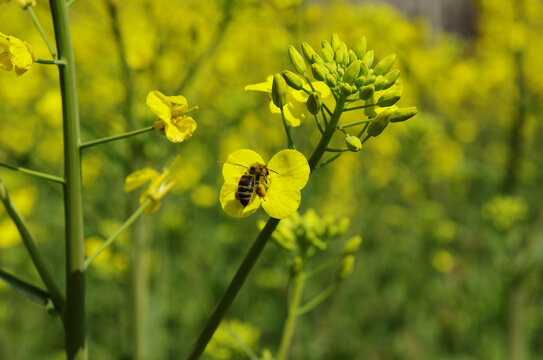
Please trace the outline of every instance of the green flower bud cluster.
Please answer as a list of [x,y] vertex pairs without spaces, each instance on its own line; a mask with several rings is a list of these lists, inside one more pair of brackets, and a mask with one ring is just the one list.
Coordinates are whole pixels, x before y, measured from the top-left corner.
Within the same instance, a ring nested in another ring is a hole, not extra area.
[[309,209],[303,216],[296,213],[290,217],[283,220],[277,227],[272,236],[272,237],[281,247],[297,256],[307,257],[312,256],[315,252],[326,250],[329,241],[345,233],[349,225],[349,218],[337,218],[330,216],[320,217],[313,209]]
[[326,39],[321,42],[321,56],[307,43],[302,43],[302,55],[291,45],[288,50],[291,62],[294,68],[300,75],[307,76],[308,67],[316,80],[325,82],[336,95],[350,96],[359,93],[361,99],[365,100],[370,98],[374,92],[388,89],[395,84],[400,74],[400,70],[391,70],[396,58],[394,54],[387,56],[373,66],[374,58],[374,50],[367,50],[367,42],[365,37],[361,38],[353,49],[349,49],[334,32],[329,43]]

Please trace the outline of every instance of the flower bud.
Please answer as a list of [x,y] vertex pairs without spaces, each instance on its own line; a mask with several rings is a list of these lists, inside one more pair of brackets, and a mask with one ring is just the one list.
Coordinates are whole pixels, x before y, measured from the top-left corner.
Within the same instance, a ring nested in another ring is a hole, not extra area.
[[356,252],[362,242],[362,238],[360,235],[356,235],[347,242],[343,248],[342,253],[342,255],[346,255],[353,254]]
[[374,70],[374,74],[378,76],[379,75],[383,75],[387,73],[390,69],[394,63],[396,56],[395,54],[391,54],[385,58],[375,65]]
[[315,63],[320,65],[324,65],[325,64],[323,59],[316,53],[312,55],[312,64]]
[[343,64],[347,65],[350,63],[349,58],[350,60],[348,49],[346,44],[342,42],[340,45],[340,47],[339,51],[341,51],[343,55]]
[[328,70],[331,74],[337,74],[337,66],[335,62],[331,62],[333,63],[325,63],[324,65]]
[[358,137],[350,135],[347,135],[345,138],[345,142],[350,152],[358,152],[362,149],[362,145],[360,140]]
[[358,59],[363,59],[367,49],[367,42],[365,37],[361,37],[354,49],[355,54],[357,55]]
[[353,50],[348,49],[350,50],[348,50],[349,58],[349,63],[351,63],[357,60],[358,59],[356,55]]
[[291,275],[294,276],[298,274],[302,269],[303,260],[300,256],[296,256],[293,260],[290,269]]
[[388,107],[393,105],[399,100],[401,96],[398,92],[393,92],[391,93],[386,93],[384,94],[378,99],[377,104],[380,107]]
[[359,73],[361,64],[361,60],[357,60],[352,63],[349,66],[345,71],[345,72],[343,76],[343,82],[350,84],[352,84],[357,77]]
[[324,81],[327,73],[328,71],[325,67],[319,64],[312,64],[311,67],[312,72],[315,79],[319,81]]
[[374,83],[375,89],[377,91],[383,90],[389,83],[384,76],[380,75],[378,76],[377,76]]
[[338,280],[343,280],[352,273],[352,272],[354,268],[355,259],[354,255],[349,255],[345,256],[339,269],[337,273],[337,276]]
[[365,76],[362,75],[360,76],[355,80],[354,84],[359,87],[361,87],[365,84],[366,78],[365,80]]
[[371,50],[367,52],[366,52],[362,60],[367,66],[369,68],[371,68],[372,65],[374,60],[374,52],[375,51]]
[[334,51],[336,51],[339,49],[341,42],[341,41],[337,33],[333,33],[331,39],[331,45]]
[[34,0],[16,0],[16,3],[23,9],[27,9],[25,8],[29,6],[33,7],[36,5],[36,1]]
[[322,105],[322,101],[318,93],[314,92],[312,92],[309,96],[307,102],[306,101],[306,106],[308,110],[311,114],[318,114],[320,110]]
[[323,58],[326,63],[330,63],[334,61],[334,55],[333,50],[327,48],[323,48],[322,50]]
[[294,73],[288,70],[283,70],[282,75],[287,84],[292,88],[296,90],[301,90],[303,87],[304,83],[301,77]]
[[307,61],[311,64],[313,63],[313,54],[316,54],[315,50],[306,42],[303,42],[302,45],[302,50],[303,54]]
[[293,45],[289,45],[288,49],[290,60],[292,64],[296,71],[300,74],[302,74],[306,72],[306,66],[305,62],[303,58]]
[[325,78],[325,81],[327,85],[331,88],[336,86],[337,85],[336,78],[330,74],[327,74]]
[[287,102],[287,94],[288,90],[287,85],[284,79],[280,74],[276,74],[273,79],[272,88],[272,100],[275,105],[280,108],[284,107]]
[[400,71],[396,69],[396,70],[391,71],[384,76],[384,77],[388,82],[388,83],[383,89],[385,90],[389,88],[393,85],[394,85],[400,75]]
[[361,64],[359,76],[369,77],[370,73],[369,69],[365,62],[362,61]]
[[369,84],[371,85],[366,85],[361,88],[359,92],[359,98],[363,100],[367,100],[367,99],[371,98],[375,91],[375,88],[373,84]]
[[390,122],[401,122],[406,120],[412,117],[417,114],[418,111],[416,107],[409,107],[405,108],[400,108],[396,110],[392,113],[390,118]]
[[352,86],[347,83],[342,83],[340,86],[340,91],[342,95],[347,96],[351,95],[353,92]]
[[365,83],[366,85],[375,83],[376,77],[375,75],[370,75],[366,77],[366,83]]
[[391,109],[384,109],[383,111],[378,114],[377,115],[373,120],[368,127],[367,131],[368,135],[372,136],[374,137],[379,135],[385,129],[389,122],[392,111]]
[[335,55],[335,59],[336,63],[341,64],[342,64],[344,60],[343,56],[343,52],[341,51],[336,51]]

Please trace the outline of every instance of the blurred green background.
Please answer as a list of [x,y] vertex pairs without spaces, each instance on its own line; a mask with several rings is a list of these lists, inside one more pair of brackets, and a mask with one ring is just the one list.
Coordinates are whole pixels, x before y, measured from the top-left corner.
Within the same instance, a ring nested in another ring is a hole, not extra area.
[[[145,107],[146,92],[155,89],[169,95],[181,94],[200,109],[194,116],[199,128],[188,142],[173,145],[157,132],[88,149],[83,154],[84,202],[86,243],[90,253],[128,217],[139,195],[123,193],[124,178],[131,172],[148,165],[158,170],[178,154],[177,187],[164,199],[159,213],[141,220],[93,264],[87,275],[89,359],[180,359],[186,354],[258,232],[257,221],[267,219],[263,210],[246,219],[229,219],[218,205],[222,161],[237,148],[251,148],[268,158],[286,145],[280,118],[269,112],[267,95],[242,90],[245,85],[264,81],[267,76],[290,67],[286,48],[305,41],[316,48],[335,31],[351,48],[364,35],[377,60],[396,52],[404,91],[399,106],[417,106],[420,114],[406,122],[390,126],[382,135],[369,141],[360,153],[348,153],[315,174],[302,194],[301,214],[313,208],[318,215],[349,219],[351,224],[341,240],[360,233],[364,239],[352,274],[329,299],[299,321],[290,358],[294,359],[543,359],[543,293],[540,278],[543,272],[543,133],[541,101],[543,97],[543,6],[540,0],[416,1],[373,2],[276,0],[155,1],[77,0],[70,10],[84,141],[152,125],[155,116]],[[0,73],[0,161],[54,174],[62,174],[61,106],[56,68],[37,64],[20,78],[7,72]],[[270,242],[229,313],[231,328],[259,355],[266,349],[276,353],[285,317],[289,264],[279,246]],[[0,359],[63,359],[63,336],[60,322],[0,282]],[[64,246],[62,188],[0,167],[0,176],[63,284]],[[0,208],[0,268],[39,286],[40,282],[16,230],[4,210]],[[0,6],[0,32],[29,41],[38,58],[49,59],[48,51],[28,15],[13,3]],[[301,151],[308,155],[318,135],[310,121],[292,131]],[[49,37],[54,38],[47,1],[39,0],[35,10]],[[246,359],[244,352],[224,350],[204,355],[209,359]],[[307,294],[315,294],[330,281],[325,274],[308,285]],[[330,243],[330,249],[340,248],[342,241]]]

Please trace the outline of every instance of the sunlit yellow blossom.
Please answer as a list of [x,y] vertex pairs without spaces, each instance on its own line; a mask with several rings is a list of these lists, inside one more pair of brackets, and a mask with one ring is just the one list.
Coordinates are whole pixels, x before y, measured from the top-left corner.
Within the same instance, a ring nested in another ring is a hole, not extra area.
[[193,118],[185,114],[188,110],[188,103],[185,97],[181,96],[166,96],[158,91],[154,90],[149,92],[146,100],[146,104],[158,117],[154,124],[154,128],[167,137],[172,142],[178,143],[190,138],[197,127],[197,125]]
[[[298,127],[304,119],[309,115],[306,107],[306,103],[309,96],[307,93],[302,90],[298,91],[288,87],[287,102],[283,109],[287,124],[292,127]],[[271,100],[271,93],[273,80],[273,76],[268,76],[267,81],[260,83],[247,85],[244,89],[250,91],[257,91],[269,93]],[[312,83],[315,90],[319,95],[321,99],[325,99],[331,95],[331,91],[325,83],[317,81]],[[270,100],[270,111],[275,114],[280,114],[281,110]],[[307,91],[312,91],[307,83],[303,86]]]
[[301,195],[300,191],[307,183],[310,171],[306,158],[300,152],[293,150],[282,150],[273,156],[267,166],[269,173],[267,180],[265,196],[261,197],[255,194],[255,188],[253,194],[247,206],[243,206],[236,196],[240,179],[253,163],[266,164],[260,155],[251,150],[242,149],[229,154],[222,171],[225,182],[221,188],[220,201],[225,213],[235,217],[246,217],[255,212],[261,204],[264,209],[270,217],[281,219],[287,217],[296,211],[300,203]]
[[140,204],[143,204],[147,199],[151,199],[151,203],[145,208],[145,214],[151,214],[157,211],[160,206],[160,201],[165,194],[171,189],[175,182],[175,181],[169,179],[170,171],[165,168],[161,174],[151,168],[144,168],[144,169],[136,171],[127,176],[125,183],[125,191],[129,192],[143,185],[149,181],[151,181],[151,183],[147,189],[140,194]]
[[25,9],[26,7],[30,6],[34,7],[36,5],[36,1],[34,0],[16,0],[16,2],[21,8]]
[[14,71],[17,75],[21,75],[29,69],[36,60],[31,48],[29,44],[15,37],[6,35],[0,33],[0,69],[8,71]]

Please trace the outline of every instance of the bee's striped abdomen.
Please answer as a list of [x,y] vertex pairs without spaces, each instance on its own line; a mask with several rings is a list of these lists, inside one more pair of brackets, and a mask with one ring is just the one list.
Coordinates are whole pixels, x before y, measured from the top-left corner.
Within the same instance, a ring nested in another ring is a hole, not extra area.
[[247,206],[250,201],[252,197],[253,192],[255,183],[255,175],[244,174],[241,178],[238,184],[238,189],[236,193],[236,197],[240,202],[243,206]]

